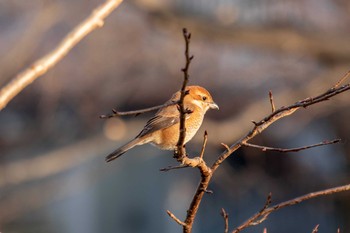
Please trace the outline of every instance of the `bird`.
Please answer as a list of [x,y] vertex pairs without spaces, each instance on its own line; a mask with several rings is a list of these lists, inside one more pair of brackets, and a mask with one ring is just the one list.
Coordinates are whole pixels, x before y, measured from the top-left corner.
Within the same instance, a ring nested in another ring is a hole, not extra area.
[[[180,115],[179,106],[175,103],[180,101],[181,91],[177,91],[165,104],[165,107],[160,108],[152,118],[150,118],[142,130],[135,138],[106,156],[106,163],[116,159],[134,147],[149,143],[163,150],[175,150],[179,139],[180,123]],[[187,86],[185,90],[186,92],[183,103],[186,111],[185,120],[185,128],[186,130],[184,144],[191,140],[202,124],[205,113],[210,109],[219,109],[219,106],[214,102],[210,93],[204,88],[200,86]]]

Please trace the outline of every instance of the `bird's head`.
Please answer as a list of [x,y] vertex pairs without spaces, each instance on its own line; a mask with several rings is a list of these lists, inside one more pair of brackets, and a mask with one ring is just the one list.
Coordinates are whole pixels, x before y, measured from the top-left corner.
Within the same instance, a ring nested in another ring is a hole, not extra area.
[[199,107],[205,112],[209,109],[219,109],[218,105],[214,102],[212,97],[210,93],[204,88],[199,86],[188,86],[186,89],[187,92],[188,90],[188,94],[185,98],[185,102],[189,101],[190,103],[195,105]]

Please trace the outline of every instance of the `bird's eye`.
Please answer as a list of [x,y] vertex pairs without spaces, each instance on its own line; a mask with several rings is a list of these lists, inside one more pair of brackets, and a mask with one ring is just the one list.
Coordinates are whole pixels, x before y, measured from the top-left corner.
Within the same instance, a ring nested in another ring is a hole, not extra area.
[[208,97],[204,96],[202,98],[203,101],[207,100],[207,98]]

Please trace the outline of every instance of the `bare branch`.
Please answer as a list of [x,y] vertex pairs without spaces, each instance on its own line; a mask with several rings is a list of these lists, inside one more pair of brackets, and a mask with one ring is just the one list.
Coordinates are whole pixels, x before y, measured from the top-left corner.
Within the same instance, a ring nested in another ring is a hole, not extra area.
[[183,233],[190,233],[192,230],[193,223],[199,207],[201,201],[204,193],[208,192],[208,186],[212,175],[212,171],[206,164],[204,160],[202,159],[206,142],[207,140],[205,135],[202,151],[200,157],[188,158],[186,154],[186,150],[184,144],[186,134],[185,121],[186,113],[188,113],[188,109],[185,108],[184,103],[184,99],[187,94],[186,87],[189,80],[189,66],[191,61],[194,57],[189,55],[189,46],[191,35],[185,27],[183,30],[183,34],[185,41],[185,56],[186,62],[185,66],[182,70],[184,78],[180,94],[180,99],[178,103],[180,115],[179,133],[179,137],[176,150],[174,156],[183,166],[197,167],[201,174],[201,180],[196,192],[195,193],[189,208],[187,212],[185,223],[183,226]]
[[177,104],[178,103],[177,101],[175,102],[166,103],[161,105],[160,105],[143,109],[139,110],[129,111],[124,112],[120,112],[114,109],[112,109],[112,111],[113,113],[105,115],[100,115],[100,118],[103,119],[115,117],[129,115],[133,115],[137,116],[137,115],[152,111],[157,110],[161,108],[166,107]]
[[5,86],[0,90],[0,111],[19,93],[27,86],[30,84],[40,76],[44,74],[51,68],[55,65],[78,43],[86,36],[94,30],[103,26],[104,20],[113,10],[119,6],[122,0],[107,0],[107,1],[94,10],[91,15],[69,33],[54,50],[35,62],[28,68],[20,73],[12,80]]
[[[183,101],[186,93],[185,89],[189,78],[188,71],[190,62],[193,57],[188,54],[190,35],[185,28],[183,34],[185,39],[186,45],[185,55],[186,59],[186,66],[182,70],[184,74],[184,79],[179,103],[180,119],[180,133],[174,157],[184,165],[188,165],[192,167],[197,167],[200,171],[201,175],[201,179],[190,205],[183,228],[183,233],[190,233],[192,230],[193,223],[204,194],[207,192],[209,184],[213,174],[224,160],[243,145],[270,126],[273,123],[284,117],[291,115],[300,108],[305,108],[320,102],[328,100],[332,97],[350,89],[350,83],[342,86],[336,86],[315,97],[310,97],[285,107],[281,107],[276,111],[273,103],[272,94],[270,94],[270,101],[273,112],[258,122],[252,121],[254,125],[253,129],[229,148],[226,144],[222,144],[226,149],[216,160],[211,167],[208,167],[202,157],[188,158],[186,152],[184,145],[185,131],[185,118],[186,110],[183,105]],[[265,207],[250,220],[247,226],[260,223],[266,219],[268,215],[272,212],[268,205],[271,200],[271,196],[269,196]],[[239,232],[239,229],[233,232]]]
[[204,194],[207,190],[207,188],[209,185],[209,181],[211,180],[212,174],[211,170],[207,167],[209,169],[210,173],[206,173],[202,171],[203,169],[204,168],[200,168],[201,172],[201,180],[198,186],[191,203],[189,208],[187,212],[186,223],[186,227],[184,227],[183,232],[186,233],[190,233],[192,230],[192,226],[196,215],[200,204]]
[[191,35],[185,27],[183,30],[183,34],[185,41],[185,54],[186,62],[185,66],[182,70],[184,77],[179,104],[180,118],[180,129],[179,139],[177,145],[177,150],[175,154],[175,158],[184,165],[188,165],[192,167],[196,167],[200,170],[201,176],[201,180],[199,185],[188,210],[185,222],[186,224],[183,228],[183,233],[190,233],[192,230],[193,223],[203,196],[207,189],[212,173],[210,168],[206,164],[202,157],[188,158],[186,155],[186,151],[184,146],[184,142],[186,133],[185,124],[185,118],[186,110],[183,103],[186,92],[186,88],[189,78],[189,74],[188,72],[190,63],[193,58],[194,57],[189,55],[189,46]]
[[168,210],[167,209],[167,214],[177,223],[180,225],[185,226],[186,226],[186,223],[183,222],[176,217],[173,213]]
[[272,91],[270,89],[269,94],[269,98],[271,107],[272,113],[275,112],[275,107],[273,99]]
[[233,229],[232,233],[237,233],[244,229],[255,224],[252,223],[258,223],[258,224],[266,220],[267,216],[273,212],[282,208],[293,205],[298,204],[301,202],[314,198],[321,196],[328,195],[329,195],[340,192],[349,191],[350,189],[350,184],[340,186],[315,192],[309,193],[305,195],[296,198],[280,203],[268,208],[263,208],[262,210],[255,214],[234,230]]
[[184,68],[182,68],[182,71],[184,75],[184,78],[182,86],[181,91],[180,99],[178,104],[179,106],[180,115],[180,119],[179,130],[180,130],[178,143],[177,144],[177,150],[175,156],[178,160],[187,155],[184,147],[184,143],[186,134],[185,123],[186,114],[186,110],[183,102],[186,95],[186,87],[189,80],[189,69],[190,63],[193,58],[194,57],[189,55],[189,46],[191,35],[187,30],[186,28],[183,28],[183,34],[185,42],[185,55],[186,63]]
[[211,167],[213,173],[223,161],[235,151],[240,148],[243,144],[262,132],[272,124],[280,119],[288,116],[292,114],[296,111],[301,108],[305,108],[320,102],[328,100],[332,97],[346,91],[350,89],[350,83],[336,88],[332,88],[321,94],[317,96],[299,101],[291,105],[280,108],[263,119],[258,122],[254,122],[255,127],[242,138],[232,145],[229,150],[223,152]]
[[224,220],[225,224],[224,233],[228,233],[229,229],[228,226],[229,228],[228,219],[228,215],[224,208],[221,209],[221,214]]
[[276,148],[263,146],[252,144],[247,142],[243,142],[242,145],[249,147],[256,148],[260,149],[265,152],[266,151],[273,151],[286,153],[287,152],[296,152],[316,147],[327,145],[338,143],[342,140],[340,139],[334,139],[336,140],[329,141],[325,141],[315,144],[302,147],[292,148],[288,149],[282,148]]

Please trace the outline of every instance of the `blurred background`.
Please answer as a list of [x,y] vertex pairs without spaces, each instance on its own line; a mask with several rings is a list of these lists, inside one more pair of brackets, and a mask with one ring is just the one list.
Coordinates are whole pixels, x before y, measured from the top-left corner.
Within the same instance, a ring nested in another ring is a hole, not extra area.
[[[14,98],[6,108],[0,112],[0,232],[64,232],[68,233],[117,232],[160,232],[175,233],[183,230],[166,215],[167,209],[183,220],[199,180],[199,174],[196,168],[162,172],[158,169],[176,164],[171,151],[161,151],[149,145],[133,149],[119,159],[109,164],[104,161],[104,156],[135,136],[153,113],[106,120],[99,119],[99,115],[109,113],[113,107],[121,111],[132,110],[162,104],[181,86],[184,48],[182,28],[187,27],[192,34],[191,52],[195,57],[190,68],[190,84],[199,84],[209,89],[221,111],[210,111],[200,131],[187,147],[189,153],[194,156],[200,152],[204,129],[208,130],[209,138],[205,158],[211,164],[224,149],[219,143],[232,144],[252,128],[251,120],[258,121],[271,112],[268,97],[269,89],[273,92],[277,108],[323,92],[329,88],[350,69],[350,2],[346,0],[172,0],[135,0],[123,2],[107,19],[104,27],[91,33],[80,43],[56,66]],[[251,141],[260,145],[288,148],[317,143],[327,139],[342,138],[342,143],[294,153],[269,153],[250,148],[243,148],[229,158],[218,170],[209,187],[215,193],[205,196],[196,219],[193,232],[223,232],[224,224],[220,211],[222,207],[229,213],[230,230],[262,208],[270,191],[274,204],[306,193],[349,183],[350,166],[350,93],[344,93],[328,101],[299,111],[292,116],[281,120]],[[103,0],[0,0],[0,86],[4,85],[22,70],[53,49],[61,39],[89,14]],[[315,199],[281,210],[270,215],[267,221],[243,232],[262,232],[265,227],[271,232],[310,232],[319,223],[319,232],[350,232],[350,193],[341,193]]]

